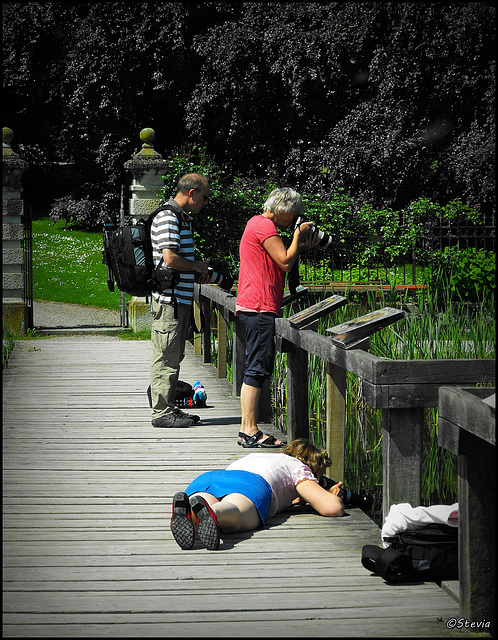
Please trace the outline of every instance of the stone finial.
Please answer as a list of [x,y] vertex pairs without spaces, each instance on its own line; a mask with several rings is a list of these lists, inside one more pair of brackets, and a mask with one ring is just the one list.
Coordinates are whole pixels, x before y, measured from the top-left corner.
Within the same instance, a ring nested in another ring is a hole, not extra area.
[[143,142],[141,151],[136,156],[157,156],[161,155],[154,150],[153,143],[155,139],[155,131],[150,128],[143,128],[140,133],[140,138]]
[[11,143],[14,137],[14,132],[10,128],[4,127],[3,130],[3,156],[18,155],[12,150]]

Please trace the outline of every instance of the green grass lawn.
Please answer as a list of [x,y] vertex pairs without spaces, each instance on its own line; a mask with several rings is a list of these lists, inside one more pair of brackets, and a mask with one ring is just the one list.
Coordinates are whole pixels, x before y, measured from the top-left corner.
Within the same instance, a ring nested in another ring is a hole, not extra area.
[[116,287],[114,292],[110,292],[107,285],[107,270],[102,261],[103,241],[102,232],[75,231],[66,229],[64,220],[54,224],[49,217],[33,220],[33,299],[85,305],[114,310],[120,310],[120,292]]

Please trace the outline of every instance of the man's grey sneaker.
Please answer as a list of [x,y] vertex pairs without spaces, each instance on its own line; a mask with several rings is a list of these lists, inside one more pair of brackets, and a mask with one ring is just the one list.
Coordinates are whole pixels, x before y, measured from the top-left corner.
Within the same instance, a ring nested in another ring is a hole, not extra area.
[[165,415],[158,418],[152,420],[152,426],[159,428],[185,428],[190,427],[193,423],[192,419],[180,416],[175,413],[170,413]]
[[194,422],[198,422],[200,420],[200,416],[192,414],[185,412],[178,408],[177,408],[173,410],[174,414],[182,418],[190,419]]
[[195,531],[192,519],[190,505],[188,497],[184,492],[179,492],[174,495],[172,505],[172,516],[170,524],[170,528],[176,542],[182,549],[187,550],[193,547],[195,539]]

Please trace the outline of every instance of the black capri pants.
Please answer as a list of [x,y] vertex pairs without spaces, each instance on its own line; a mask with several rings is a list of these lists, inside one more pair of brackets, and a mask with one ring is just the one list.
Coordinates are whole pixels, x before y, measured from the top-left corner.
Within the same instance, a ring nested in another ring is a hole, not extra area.
[[246,340],[244,382],[247,385],[260,388],[263,386],[264,381],[270,377],[274,369],[275,347],[275,314],[268,312],[246,312],[238,311],[239,321],[244,330]]

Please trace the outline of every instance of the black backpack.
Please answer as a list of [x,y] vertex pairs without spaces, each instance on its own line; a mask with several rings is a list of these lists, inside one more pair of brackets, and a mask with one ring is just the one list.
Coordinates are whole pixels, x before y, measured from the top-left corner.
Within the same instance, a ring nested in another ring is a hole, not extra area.
[[158,267],[154,267],[151,237],[151,228],[153,220],[158,213],[165,210],[170,210],[178,217],[181,232],[182,221],[176,210],[170,205],[165,204],[153,211],[146,220],[140,218],[135,225],[127,225],[116,228],[112,225],[105,225],[103,233],[103,262],[107,267],[107,283],[110,291],[114,291],[114,280],[119,290],[133,296],[144,297],[149,296],[152,290],[162,291],[167,288],[172,288],[179,282],[179,273],[169,269],[161,269],[162,257]]
[[430,581],[453,580],[458,579],[458,528],[440,524],[430,524],[418,529],[398,532],[395,536],[383,538],[391,545],[385,549],[371,545],[364,546],[362,550],[362,564],[367,570],[379,575],[389,583],[394,583],[412,581]]

